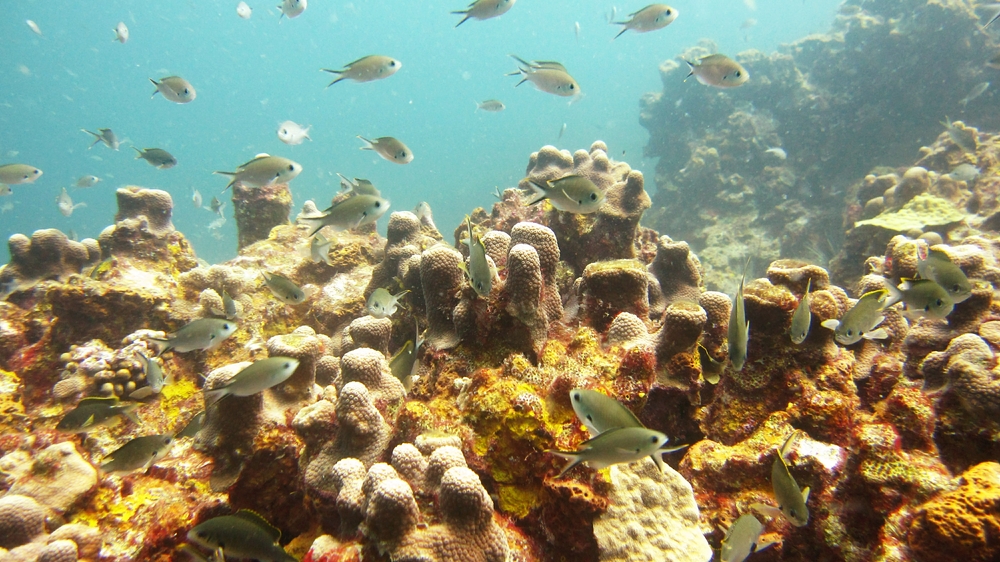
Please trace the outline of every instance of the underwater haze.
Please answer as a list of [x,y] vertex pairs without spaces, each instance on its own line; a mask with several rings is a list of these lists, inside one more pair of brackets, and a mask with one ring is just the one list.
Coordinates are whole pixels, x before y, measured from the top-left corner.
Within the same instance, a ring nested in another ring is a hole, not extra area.
[[[174,224],[190,240],[200,258],[216,263],[236,256],[237,244],[226,178],[212,171],[231,171],[260,152],[286,157],[302,164],[304,172],[290,184],[296,210],[309,198],[321,208],[340,190],[336,173],[373,180],[395,210],[410,210],[427,200],[445,233],[476,207],[490,207],[495,189],[513,186],[522,178],[527,155],[548,143],[573,151],[604,139],[613,158],[626,159],[650,179],[654,163],[641,159],[648,137],[638,120],[640,96],[661,89],[659,65],[705,38],[730,55],[752,48],[769,53],[780,44],[829,28],[838,0],[678,1],[678,19],[666,29],[646,34],[626,33],[612,41],[620,27],[608,23],[642,7],[642,3],[521,0],[504,16],[484,21],[469,20],[456,29],[465,0],[432,3],[395,1],[313,2],[297,19],[281,18],[274,1],[249,3],[254,13],[247,21],[237,16],[235,2],[47,2],[39,0],[6,3],[0,30],[0,164],[24,163],[45,171],[35,183],[14,186],[12,195],[0,198],[2,235],[52,228],[94,238],[114,219],[116,187],[135,185],[166,190],[174,199]],[[530,60],[560,60],[579,83],[584,96],[573,104],[524,84],[517,88],[516,65],[509,53]],[[392,78],[366,83],[342,82],[327,88],[334,75],[321,72],[371,54],[391,55],[403,64]],[[396,165],[360,148],[357,137],[393,136],[405,142],[416,156],[411,164]],[[197,89],[197,98],[189,104],[173,104],[156,94],[148,79],[182,75]],[[285,145],[276,136],[277,125],[287,119],[309,127],[312,140],[296,146]],[[178,159],[176,167],[160,170],[137,158],[133,147],[166,149]],[[214,195],[226,203],[226,223],[216,231],[206,228],[217,216],[191,202],[194,189],[201,193],[206,207]],[[93,138],[80,129],[111,128],[123,142],[117,153],[100,144],[88,150]],[[79,207],[69,218],[61,215],[54,200],[65,186]],[[500,99],[507,109],[496,114],[476,109],[476,101]],[[131,36],[125,45],[113,40],[117,22],[126,23]],[[91,188],[71,187],[83,175],[96,175],[103,180]],[[705,87],[690,79],[689,88]],[[36,22],[40,36],[26,20]]]

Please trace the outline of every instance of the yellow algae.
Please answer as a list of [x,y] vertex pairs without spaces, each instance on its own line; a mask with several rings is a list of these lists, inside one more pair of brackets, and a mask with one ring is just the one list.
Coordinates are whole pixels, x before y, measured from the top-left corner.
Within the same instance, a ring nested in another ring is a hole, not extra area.
[[564,359],[567,353],[566,347],[558,341],[550,340],[545,346],[539,359],[539,366],[554,366]]
[[534,507],[541,503],[539,496],[536,490],[514,485],[501,485],[499,488],[499,506],[502,511],[516,518],[520,519],[526,517]]
[[172,384],[164,385],[159,402],[161,411],[170,419],[176,419],[180,413],[180,404],[198,392],[199,390],[192,380],[182,379]]

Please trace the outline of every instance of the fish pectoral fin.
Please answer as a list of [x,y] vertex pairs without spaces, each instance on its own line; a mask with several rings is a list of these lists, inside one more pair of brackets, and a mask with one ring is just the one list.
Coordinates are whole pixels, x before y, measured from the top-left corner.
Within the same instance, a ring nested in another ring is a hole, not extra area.
[[840,326],[840,321],[836,319],[829,319],[822,322],[821,326],[834,331]]
[[883,328],[879,328],[877,329],[866,333],[863,337],[870,340],[881,339],[885,339],[889,337],[888,332]]
[[810,493],[810,489],[811,488],[807,487],[802,490],[802,493],[803,503],[807,503]]
[[775,507],[766,504],[758,503],[754,503],[749,507],[764,516],[773,518],[778,519],[783,517],[781,510]]

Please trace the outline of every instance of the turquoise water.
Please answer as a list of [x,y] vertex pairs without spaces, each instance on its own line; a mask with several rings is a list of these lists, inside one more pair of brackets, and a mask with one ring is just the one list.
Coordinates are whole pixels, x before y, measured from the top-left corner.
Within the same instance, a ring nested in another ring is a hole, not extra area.
[[[233,169],[262,151],[301,162],[305,171],[290,183],[296,211],[305,199],[315,199],[321,208],[338,190],[337,173],[371,179],[396,210],[409,210],[422,200],[430,202],[438,226],[447,234],[471,209],[492,205],[494,189],[516,185],[531,153],[547,143],[571,150],[588,147],[596,138],[607,142],[610,154],[651,175],[654,163],[641,157],[648,136],[638,122],[640,96],[661,89],[658,65],[706,37],[728,55],[752,48],[769,52],[782,43],[829,29],[838,0],[761,0],[756,8],[735,0],[703,0],[673,3],[680,17],[666,29],[641,35],[630,32],[612,41],[619,28],[606,22],[615,6],[619,19],[645,4],[560,0],[520,0],[503,17],[453,26],[461,19],[448,11],[464,9],[464,0],[434,3],[407,1],[312,2],[300,18],[280,18],[274,2],[248,2],[255,12],[246,22],[236,15],[236,2],[54,2],[40,0],[5,3],[0,32],[0,163],[27,163],[45,171],[35,184],[14,186],[14,195],[0,198],[2,236],[50,227],[92,238],[113,221],[115,188],[131,184],[168,190],[175,200],[174,223],[191,241],[199,256],[216,263],[236,255],[235,223],[227,197],[227,220],[217,240],[206,227],[216,215],[192,205],[192,189],[200,190],[206,205],[229,181],[210,172]],[[575,78],[585,95],[576,103],[517,84],[510,52],[530,60],[559,60]],[[325,89],[332,77],[319,69],[336,68],[368,54],[384,54],[402,61],[401,71],[385,80],[361,84],[346,81]],[[357,136],[397,136],[415,152],[414,162],[401,167],[360,148]],[[177,106],[156,95],[148,79],[182,75],[197,88],[197,100]],[[276,128],[284,119],[311,126],[312,142],[290,147],[277,140]],[[180,161],[173,169],[157,170],[136,157],[130,146],[165,148]],[[87,149],[93,139],[79,129],[112,128],[124,142],[117,153],[101,145]],[[54,199],[65,186],[75,201],[88,204],[68,218],[59,213]],[[501,114],[476,111],[475,101],[498,98],[508,106]],[[105,180],[90,189],[70,187],[77,177],[92,174]],[[113,41],[116,22],[124,20],[132,35],[125,45]],[[35,21],[44,35],[38,37],[25,22]],[[758,20],[756,26],[740,29],[749,17]]]

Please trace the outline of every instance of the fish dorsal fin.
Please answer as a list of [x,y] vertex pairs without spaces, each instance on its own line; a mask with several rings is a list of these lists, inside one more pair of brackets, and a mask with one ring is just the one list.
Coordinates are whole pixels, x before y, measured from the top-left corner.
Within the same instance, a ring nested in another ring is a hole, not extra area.
[[271,525],[267,520],[257,513],[251,510],[245,509],[241,509],[234,514],[234,517],[236,517],[253,524],[264,531],[270,536],[271,536],[274,542],[279,542],[281,535],[280,530]]
[[834,319],[829,319],[822,322],[821,325],[825,328],[835,331],[840,325],[840,320]]
[[110,407],[118,404],[119,400],[115,397],[90,397],[82,399],[78,404],[77,407],[86,406],[97,406],[97,405]]
[[251,161],[256,160],[262,158],[266,158],[271,156],[267,153],[257,153]]

